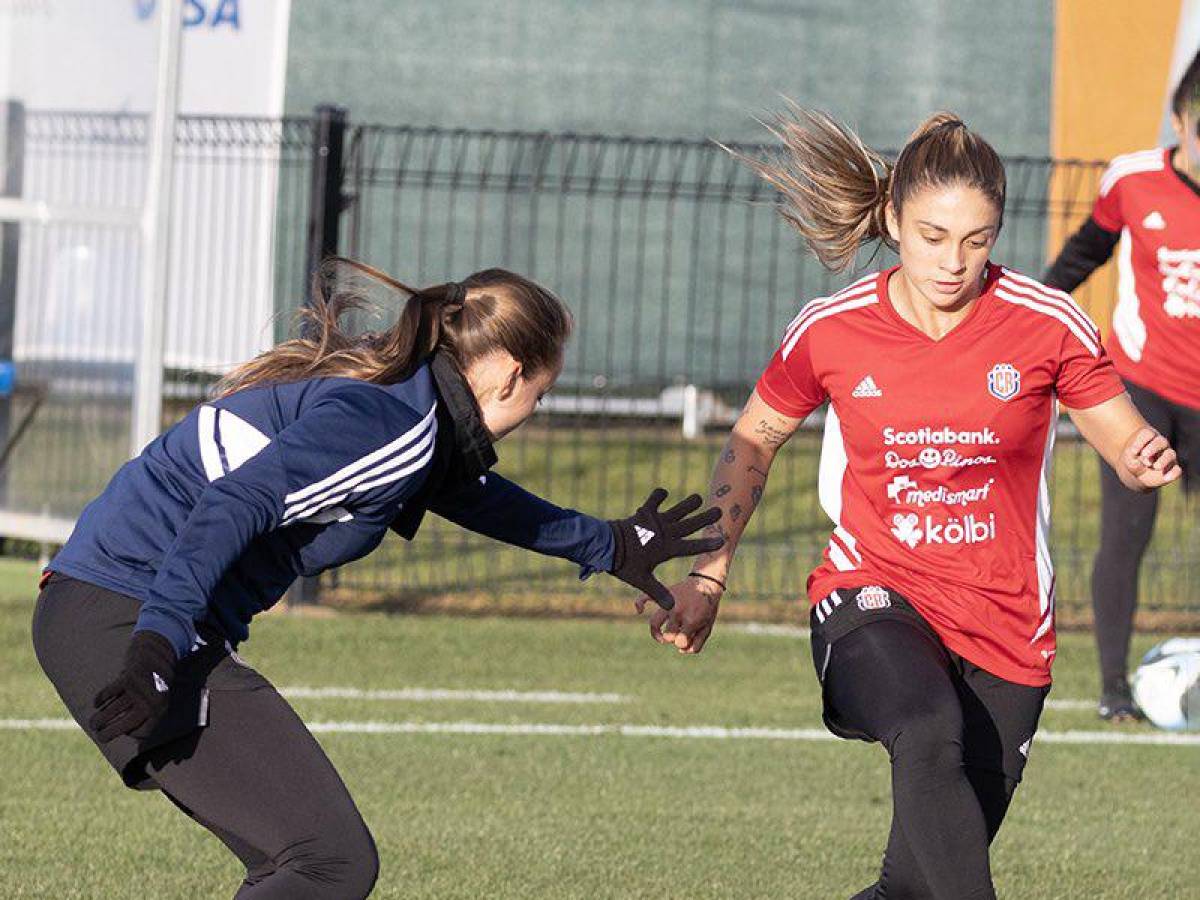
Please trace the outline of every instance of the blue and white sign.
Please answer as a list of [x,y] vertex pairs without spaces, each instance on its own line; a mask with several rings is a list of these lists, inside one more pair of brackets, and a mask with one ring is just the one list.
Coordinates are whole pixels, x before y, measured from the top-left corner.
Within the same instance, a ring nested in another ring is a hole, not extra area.
[[[30,110],[149,114],[154,101],[159,21],[168,2],[180,3],[182,19],[178,104],[179,114],[276,120],[283,114],[290,0],[0,0],[0,98],[19,98]],[[176,150],[166,299],[165,360],[170,368],[218,369],[253,356],[273,342],[274,291],[273,264],[279,150],[265,123],[259,136],[238,145],[235,154],[213,141],[182,141]],[[55,227],[28,231],[20,242],[14,356],[17,361],[46,360],[127,365],[139,355],[138,235],[135,229]],[[33,139],[27,144],[23,199],[70,207],[89,207],[137,213],[143,203],[149,159],[142,129],[105,124],[112,119],[100,115],[92,126],[102,137],[57,155],[53,144]]]

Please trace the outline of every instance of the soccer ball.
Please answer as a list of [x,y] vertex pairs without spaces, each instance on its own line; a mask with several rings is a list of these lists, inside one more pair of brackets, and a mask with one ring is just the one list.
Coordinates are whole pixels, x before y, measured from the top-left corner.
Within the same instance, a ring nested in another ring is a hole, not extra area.
[[1151,723],[1168,730],[1200,730],[1200,638],[1174,638],[1157,645],[1144,656],[1131,681],[1133,697]]

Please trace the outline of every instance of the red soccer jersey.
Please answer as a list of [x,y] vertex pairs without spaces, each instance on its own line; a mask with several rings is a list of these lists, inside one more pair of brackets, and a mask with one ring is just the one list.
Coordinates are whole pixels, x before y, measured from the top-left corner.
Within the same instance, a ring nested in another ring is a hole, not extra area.
[[1177,403],[1200,410],[1200,194],[1170,165],[1171,148],[1157,148],[1116,158],[1103,176],[1092,216],[1106,230],[1122,233],[1118,253],[1118,301],[1113,313],[1112,334],[1106,346],[1118,371],[1131,381]]
[[891,587],[910,600],[952,650],[1001,678],[1026,685],[1047,685],[1054,652],[1054,575],[1049,553],[1049,468],[1057,418],[1056,397],[1072,408],[1088,408],[1123,393],[1123,387],[1101,345],[1099,330],[1067,295],[1013,271],[989,264],[984,290],[963,322],[936,342],[901,318],[888,298],[887,280],[895,269],[862,278],[838,294],[808,303],[794,320],[756,388],[761,398],[785,416],[803,417],[829,399],[819,473],[819,499],[835,526],[821,563],[808,578],[808,595],[814,604],[838,588],[875,584]]

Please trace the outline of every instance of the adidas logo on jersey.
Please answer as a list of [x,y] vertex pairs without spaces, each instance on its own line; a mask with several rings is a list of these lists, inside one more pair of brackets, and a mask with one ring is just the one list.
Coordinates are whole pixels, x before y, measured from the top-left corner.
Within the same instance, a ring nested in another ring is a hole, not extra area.
[[655,532],[654,532],[639,525],[634,525],[635,531],[639,539],[641,545],[644,546],[655,537]]
[[861,380],[852,392],[852,397],[859,398],[875,398],[883,396],[883,392],[876,384],[872,376],[868,374]]
[[1149,213],[1142,221],[1142,227],[1148,230],[1164,230],[1166,227],[1165,219],[1159,211],[1156,210]]

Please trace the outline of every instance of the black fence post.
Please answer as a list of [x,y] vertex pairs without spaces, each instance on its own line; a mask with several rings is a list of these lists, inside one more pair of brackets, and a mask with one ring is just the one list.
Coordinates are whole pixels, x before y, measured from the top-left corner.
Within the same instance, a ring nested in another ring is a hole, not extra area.
[[[20,222],[0,222],[0,447],[7,451],[10,438],[11,406],[15,377],[13,365],[14,331],[17,286]],[[3,158],[4,162],[3,183],[0,187],[0,196],[7,198],[21,198],[23,191],[25,144],[25,106],[19,100],[7,100],[4,105]],[[7,500],[7,466],[0,467],[0,506]]]
[[[343,188],[345,169],[343,161],[349,113],[345,108],[331,105],[321,105],[315,108],[314,137],[312,153],[305,267],[305,303],[310,306],[314,298],[314,276],[325,259],[338,253],[340,216],[346,206]],[[302,576],[289,591],[288,602],[291,606],[317,605],[320,600],[319,578]]]
[[315,124],[310,185],[310,199],[306,251],[306,303],[311,303],[313,296],[313,276],[325,258],[338,253],[340,216],[345,206],[343,188],[345,172],[343,163],[346,133],[348,126],[348,113],[345,108],[322,104],[315,109]]

